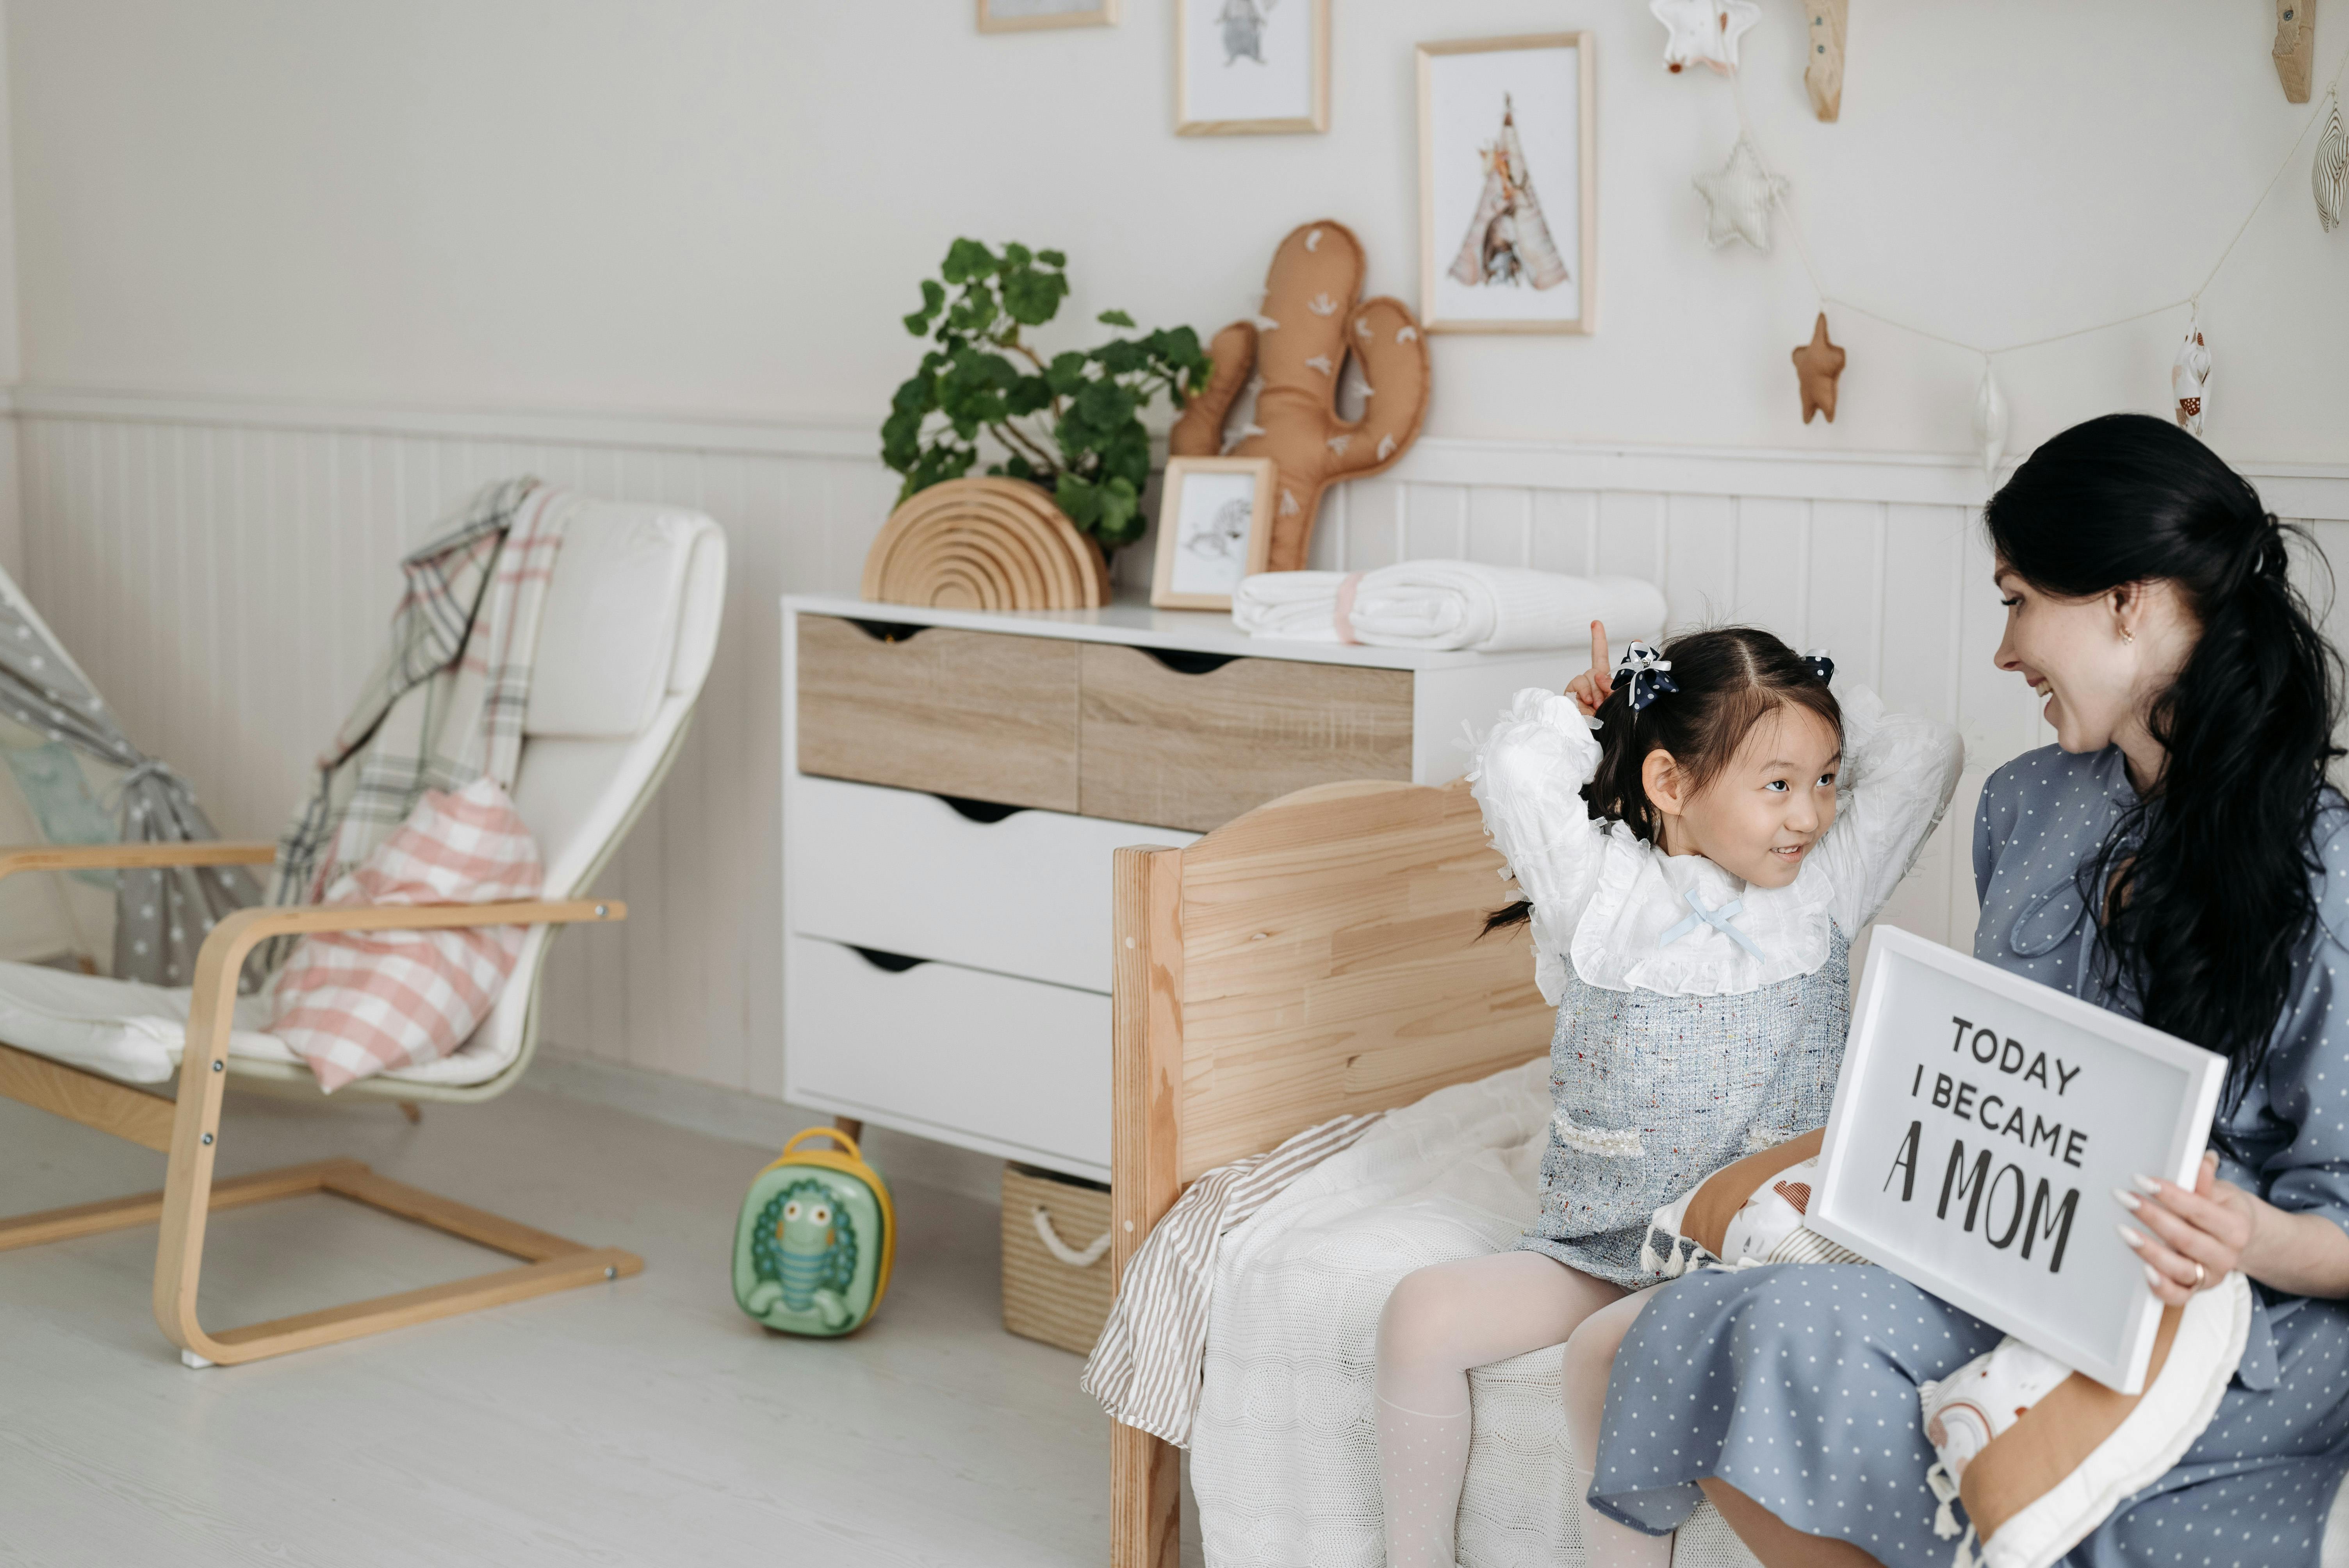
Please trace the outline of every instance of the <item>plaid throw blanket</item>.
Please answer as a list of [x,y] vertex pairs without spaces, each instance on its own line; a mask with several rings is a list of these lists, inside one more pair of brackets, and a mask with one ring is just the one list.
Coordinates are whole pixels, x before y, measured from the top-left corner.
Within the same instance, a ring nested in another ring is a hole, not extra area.
[[[318,785],[279,842],[273,903],[313,904],[405,823],[428,790],[454,791],[484,776],[511,789],[518,768],[540,619],[569,503],[566,495],[531,478],[492,483],[472,499],[450,530],[402,561],[407,587],[394,616],[390,650],[332,743],[318,758]],[[280,944],[265,962],[282,962],[287,944]]]

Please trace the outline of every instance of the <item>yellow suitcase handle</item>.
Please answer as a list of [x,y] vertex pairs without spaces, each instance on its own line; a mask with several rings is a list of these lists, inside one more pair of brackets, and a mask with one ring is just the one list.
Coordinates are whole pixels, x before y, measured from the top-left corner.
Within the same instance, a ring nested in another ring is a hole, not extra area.
[[828,1137],[846,1150],[852,1159],[863,1162],[861,1150],[854,1138],[841,1129],[819,1126],[806,1129],[793,1135],[785,1144],[779,1158],[787,1157],[803,1140],[817,1137]]

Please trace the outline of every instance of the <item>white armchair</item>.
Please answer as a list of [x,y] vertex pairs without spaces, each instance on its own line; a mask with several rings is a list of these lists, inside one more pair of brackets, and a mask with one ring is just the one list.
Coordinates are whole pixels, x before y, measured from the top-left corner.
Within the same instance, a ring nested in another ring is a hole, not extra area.
[[[236,975],[252,947],[278,934],[521,923],[531,926],[514,971],[490,1016],[455,1054],[346,1085],[340,1099],[466,1103],[494,1099],[522,1078],[534,1052],[547,948],[558,926],[624,919],[624,906],[585,893],[673,763],[714,655],[726,574],[725,538],[700,514],[649,505],[595,502],[572,513],[547,593],[514,802],[539,843],[545,867],[545,896],[525,903],[450,906],[250,908],[227,916],[205,938],[192,986],[175,990],[26,964],[0,963],[0,1094],[169,1154],[165,1188],[157,1193],[0,1221],[0,1250],[160,1221],[153,1302],[158,1323],[191,1366],[243,1362],[640,1271],[634,1254],[568,1241],[387,1179],[352,1160],[329,1161],[216,1182],[212,1174],[226,1084],[295,1098],[321,1093],[310,1068],[268,1030],[264,1003],[236,995]],[[205,1222],[210,1212],[323,1189],[522,1258],[520,1265],[467,1280],[237,1328],[208,1332],[195,1314]],[[269,862],[269,844],[203,842],[0,850],[0,877],[36,870]]]

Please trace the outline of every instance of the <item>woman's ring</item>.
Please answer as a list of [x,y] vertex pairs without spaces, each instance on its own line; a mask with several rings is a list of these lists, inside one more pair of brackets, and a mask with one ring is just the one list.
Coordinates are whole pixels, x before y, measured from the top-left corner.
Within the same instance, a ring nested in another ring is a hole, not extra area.
[[2193,1288],[2198,1291],[2205,1287],[2207,1280],[2207,1270],[2203,1264],[2198,1261],[2194,1264],[2196,1272]]

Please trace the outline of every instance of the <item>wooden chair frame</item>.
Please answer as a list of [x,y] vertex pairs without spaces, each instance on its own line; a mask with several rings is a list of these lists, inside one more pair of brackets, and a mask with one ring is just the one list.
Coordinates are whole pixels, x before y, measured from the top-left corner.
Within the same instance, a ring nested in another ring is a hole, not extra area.
[[[0,1044],[0,1094],[169,1155],[162,1191],[0,1220],[0,1251],[160,1222],[160,1231],[152,1298],[156,1321],[190,1366],[238,1364],[642,1271],[642,1260],[625,1251],[574,1243],[381,1176],[354,1160],[331,1160],[214,1182],[238,975],[254,945],[279,934],[617,922],[626,911],[616,900],[568,899],[462,905],[260,907],[234,912],[214,926],[199,952],[186,1039],[174,1099]],[[197,1301],[206,1222],[211,1212],[316,1191],[332,1192],[523,1259],[522,1265],[458,1281],[213,1333],[198,1322]],[[35,848],[0,851],[0,878],[22,872],[269,863],[275,856],[270,844],[214,841]],[[394,1084],[380,1098],[409,1098]],[[511,1081],[511,1068],[482,1088]]]
[[[1330,1118],[1407,1105],[1436,1088],[1516,1066],[1546,1051],[1552,1025],[1521,936],[1481,938],[1483,917],[1504,900],[1501,857],[1488,845],[1469,789],[1366,781],[1309,788],[1249,812],[1182,849],[1121,849],[1114,869],[1112,1265],[1119,1276],[1188,1181]],[[1179,1558],[1180,1452],[1151,1434],[1120,1424],[1112,1432],[1112,1568],[1175,1568]]]

